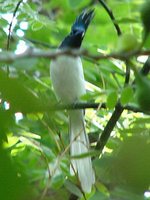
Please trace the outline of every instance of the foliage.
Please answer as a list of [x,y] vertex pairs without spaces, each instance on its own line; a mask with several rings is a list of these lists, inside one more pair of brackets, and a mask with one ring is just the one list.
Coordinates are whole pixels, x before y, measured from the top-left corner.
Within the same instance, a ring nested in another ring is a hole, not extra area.
[[[57,102],[53,91],[49,74],[49,70],[50,60],[42,58],[27,58],[19,59],[14,62],[7,63],[1,62],[0,67],[0,160],[0,198],[6,200],[13,200],[36,199],[45,200],[62,199],[74,199],[105,200],[134,200],[146,200],[149,198],[145,194],[149,194],[150,184],[150,142],[149,137],[150,131],[150,119],[149,115],[150,105],[149,99],[150,89],[150,80],[147,72],[140,76],[138,71],[142,71],[143,66],[150,65],[142,56],[134,56],[125,61],[117,59],[111,58],[100,60],[92,60],[87,57],[82,57],[87,88],[88,92],[83,98],[85,101],[93,103],[106,103],[106,108],[96,109],[86,109],[86,128],[92,145],[90,153],[94,156],[93,163],[96,174],[96,183],[91,193],[83,195],[79,184],[77,178],[70,175],[69,166],[69,147],[68,124],[67,112],[64,110],[50,110]],[[56,48],[69,31],[72,24],[77,15],[85,8],[95,8],[95,16],[86,34],[83,44],[83,48],[88,49],[91,54],[124,53],[122,54],[131,53],[137,49],[143,41],[143,34],[144,30],[141,19],[141,7],[145,0],[121,0],[123,1],[113,0],[105,1],[115,16],[115,21],[120,27],[122,34],[121,38],[117,36],[117,33],[113,23],[100,1],[92,0],[61,0],[26,1],[12,0],[0,1],[0,36],[1,40],[0,47],[0,52],[10,51],[17,54],[23,52],[28,48],[47,50]],[[111,131],[111,135],[104,148],[95,150],[96,143],[106,126],[118,102],[125,106],[135,107],[139,109],[139,112],[125,110],[115,124],[115,128]],[[130,69],[130,79],[125,84],[126,70],[128,66]],[[150,38],[149,36],[141,48],[148,50]],[[150,18],[146,18],[144,24],[148,24]],[[138,76],[142,79],[142,84],[138,80]],[[142,85],[146,82],[147,88]],[[138,90],[138,101],[136,95]],[[9,36],[11,28],[11,38]]]

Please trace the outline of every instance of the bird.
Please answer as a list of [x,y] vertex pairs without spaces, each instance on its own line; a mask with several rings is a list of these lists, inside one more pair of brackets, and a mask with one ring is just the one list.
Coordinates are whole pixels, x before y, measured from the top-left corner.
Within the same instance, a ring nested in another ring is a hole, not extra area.
[[[50,68],[50,75],[54,92],[58,100],[65,104],[70,104],[75,103],[80,100],[81,96],[86,95],[85,82],[82,63],[80,56],[75,57],[66,55],[61,55],[51,61]],[[71,175],[77,174],[79,182],[83,192],[90,193],[95,182],[95,173],[92,166],[91,156],[80,158],[73,158],[73,156],[78,156],[82,154],[87,154],[90,150],[90,145],[88,136],[86,133],[85,127],[84,110],[82,109],[78,109],[76,110],[72,110],[68,111],[69,119],[70,148],[71,162],[70,167],[70,171]],[[94,16],[94,8],[89,10],[84,10],[76,19],[71,28],[70,32],[63,40],[56,51],[60,51],[66,49],[80,49],[81,45],[86,32],[89,25]]]

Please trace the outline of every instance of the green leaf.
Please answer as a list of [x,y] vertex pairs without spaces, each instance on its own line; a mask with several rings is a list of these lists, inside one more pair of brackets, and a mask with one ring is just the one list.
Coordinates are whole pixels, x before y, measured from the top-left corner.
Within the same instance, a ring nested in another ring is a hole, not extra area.
[[121,95],[121,100],[120,98],[121,104],[125,105],[125,104],[129,103],[133,96],[133,89],[130,87],[125,87],[122,92]]
[[141,108],[146,111],[150,111],[150,94],[149,96],[150,92],[150,79],[149,79],[146,77],[139,74],[137,74],[136,79],[137,88],[136,91],[136,96],[135,94],[138,103]]
[[40,29],[44,26],[43,25],[40,21],[34,21],[32,24],[32,30],[35,31],[39,30]]
[[2,71],[0,71],[0,91],[2,96],[4,100],[8,101],[10,104],[10,110],[14,112],[19,112],[26,113],[35,112],[39,111],[40,108],[42,108],[42,102],[40,102],[40,101],[37,96],[36,96],[20,81],[16,78],[10,78]]
[[109,93],[109,96],[108,94],[106,105],[109,109],[113,109],[115,106],[117,102],[117,98],[118,99],[116,91],[111,91],[113,92]]
[[62,174],[59,174],[59,175],[52,177],[51,182],[53,188],[58,189],[64,184],[64,178]]
[[[128,188],[132,189],[131,190],[141,194],[148,189],[149,185],[150,175],[149,171],[150,167],[150,158],[149,153],[150,155],[150,149],[149,136],[139,135],[127,138],[124,141],[117,156],[115,161],[114,168],[117,174],[116,173],[116,177],[117,175],[121,176]],[[127,163],[128,163],[128,167],[125,167]]]
[[127,200],[131,200],[135,199],[138,200],[145,200],[147,199],[143,197],[145,196],[139,195],[138,194],[138,193],[133,192],[130,190],[125,190],[125,188],[121,187],[117,187],[112,191],[111,192],[111,196],[115,196],[115,199]]
[[98,191],[89,199],[92,200],[109,200],[109,197],[102,193]]
[[8,111],[10,110],[5,110],[4,108],[0,107],[0,143],[1,141],[1,140],[6,141],[7,141],[7,133],[10,132],[10,127],[13,127],[15,125],[15,121],[14,117],[11,112]]
[[[8,156],[8,152],[6,152],[1,146],[0,148],[0,169],[0,197],[1,199],[10,200],[23,200],[23,196],[25,197],[27,190],[27,183],[26,179],[23,174],[21,170],[21,168],[18,172],[17,167],[18,167],[17,165],[13,165],[12,159]],[[19,177],[18,175],[19,173]]]
[[42,150],[40,144],[41,143],[39,143],[35,140],[30,138],[29,140],[27,137],[20,136],[22,137],[19,137],[19,140],[24,144],[28,146],[30,146],[35,149],[41,152],[42,152]]
[[24,3],[23,6],[20,7],[20,8],[22,12],[23,13],[30,17],[30,18],[35,19],[36,19],[37,15],[38,16],[36,11],[33,10],[28,3]]
[[76,196],[81,198],[82,196],[82,194],[78,187],[74,184],[68,180],[66,180],[65,184],[64,184],[67,189],[73,194],[77,195]]
[[128,52],[132,51],[137,50],[138,46],[139,46],[136,36],[132,34],[128,33],[127,33],[123,35],[118,38],[117,50],[121,52]]

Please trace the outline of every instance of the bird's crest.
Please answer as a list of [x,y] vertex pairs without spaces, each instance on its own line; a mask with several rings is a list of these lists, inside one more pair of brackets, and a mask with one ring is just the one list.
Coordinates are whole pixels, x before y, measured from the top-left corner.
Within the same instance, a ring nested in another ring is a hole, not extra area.
[[84,29],[84,32],[86,32],[87,28],[94,16],[94,9],[90,10],[84,10],[76,19],[74,23],[71,28],[71,32],[73,32],[79,29],[82,30],[80,29]]
[[77,17],[74,23],[71,28],[71,32],[66,36],[62,42],[59,47],[60,49],[65,48],[80,48],[83,39],[86,31],[88,27],[88,26],[90,23],[94,16],[94,9],[91,10],[85,11],[84,11]]

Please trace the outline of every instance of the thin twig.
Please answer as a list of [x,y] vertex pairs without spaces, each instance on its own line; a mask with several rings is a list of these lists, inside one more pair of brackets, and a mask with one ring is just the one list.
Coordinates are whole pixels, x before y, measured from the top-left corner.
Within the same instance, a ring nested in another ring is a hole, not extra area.
[[[103,0],[98,0],[102,5],[110,17],[112,21],[119,37],[120,36],[122,35],[122,32],[117,22],[116,21],[116,20],[112,11],[108,6]],[[127,58],[125,61],[126,65],[126,69],[125,76],[124,86],[126,86],[129,82],[130,76],[130,72],[129,61]]]
[[17,4],[13,13],[13,15],[10,23],[9,26],[8,30],[9,30],[8,36],[7,39],[7,50],[9,50],[10,43],[11,35],[11,31],[14,19],[18,10],[20,5],[23,1],[24,0],[20,0]]
[[[20,5],[23,1],[24,0],[20,0],[17,4],[13,13],[13,15],[11,21],[9,25],[8,32],[9,30],[7,40],[7,44],[6,48],[8,52],[10,46],[11,32],[14,19],[18,10]],[[7,75],[9,75],[9,66],[7,66]]]
[[119,37],[122,33],[121,30],[119,26],[116,22],[115,18],[112,11],[108,6],[103,0],[98,0],[100,3],[104,8],[107,12],[112,21],[117,32],[117,34]]
[[41,195],[40,200],[43,200],[47,193],[49,186],[51,178],[51,173],[49,165],[49,162],[45,154],[43,153],[45,152],[40,151],[42,156],[44,159],[46,163],[48,172],[48,180],[46,184],[46,186],[43,191]]

